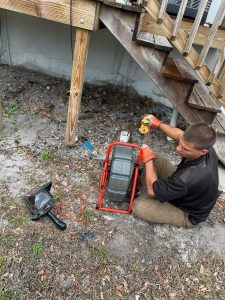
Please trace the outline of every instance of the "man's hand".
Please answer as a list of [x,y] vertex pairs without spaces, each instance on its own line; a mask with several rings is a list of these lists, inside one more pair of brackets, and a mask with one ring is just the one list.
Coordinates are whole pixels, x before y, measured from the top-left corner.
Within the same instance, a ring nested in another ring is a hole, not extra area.
[[153,159],[154,158],[156,158],[156,155],[151,151],[150,147],[145,144],[143,146],[142,144],[143,154],[142,160],[144,164]]
[[149,126],[154,128],[158,128],[161,122],[158,118],[151,114],[146,114],[145,116],[144,114],[144,119],[145,119],[149,120],[149,124],[148,124]]

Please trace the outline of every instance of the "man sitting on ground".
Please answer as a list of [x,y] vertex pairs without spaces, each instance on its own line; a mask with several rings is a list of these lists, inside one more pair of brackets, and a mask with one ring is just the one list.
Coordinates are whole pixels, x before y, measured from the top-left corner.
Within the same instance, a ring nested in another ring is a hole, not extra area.
[[147,145],[143,145],[143,162],[145,167],[142,178],[146,185],[145,189],[138,198],[134,201],[132,209],[134,214],[139,218],[156,223],[165,223],[188,228],[201,222],[205,221],[216,202],[218,195],[218,159],[213,146],[216,141],[216,132],[211,126],[205,123],[198,123],[190,126],[184,131],[159,121],[155,116],[151,115],[144,116],[150,121],[148,125],[159,129],[178,143],[176,150],[178,154],[183,158],[180,164],[176,167],[160,154],[153,153]]

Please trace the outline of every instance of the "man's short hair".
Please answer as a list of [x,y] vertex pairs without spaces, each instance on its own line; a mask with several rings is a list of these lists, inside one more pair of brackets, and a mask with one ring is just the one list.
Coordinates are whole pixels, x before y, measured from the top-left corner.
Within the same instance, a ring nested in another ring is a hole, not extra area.
[[214,145],[216,141],[216,133],[212,126],[206,123],[195,123],[197,124],[190,125],[185,131],[183,136],[184,140],[193,144],[195,149],[201,150],[206,149],[208,149]]

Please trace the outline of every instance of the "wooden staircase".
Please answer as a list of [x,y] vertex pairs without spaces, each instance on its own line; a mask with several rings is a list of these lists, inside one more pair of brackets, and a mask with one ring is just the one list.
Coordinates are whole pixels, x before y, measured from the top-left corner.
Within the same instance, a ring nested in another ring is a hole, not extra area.
[[127,51],[162,92],[170,101],[186,120],[190,124],[198,122],[205,122],[212,125],[218,133],[218,143],[224,142],[225,132],[225,117],[221,112],[220,107],[212,97],[207,87],[197,75],[195,71],[182,59],[175,59],[169,56],[171,48],[165,40],[161,39],[160,42],[154,37],[150,35],[141,35],[137,27],[136,13],[129,11],[124,12],[115,8],[107,6],[102,6],[99,17],[102,22],[124,47]]
[[182,54],[190,66],[194,69],[201,80],[206,84],[207,84],[213,97],[218,99],[222,99],[224,95],[224,83],[222,84],[218,78],[218,75],[223,63],[225,54],[225,42],[220,54],[220,56],[212,71],[208,67],[205,62],[205,59],[209,50],[213,39],[219,26],[222,21],[225,14],[225,0],[222,0],[214,22],[209,32],[206,43],[199,54],[193,47],[192,45],[196,34],[207,2],[206,0],[202,1],[190,35],[188,38],[183,31],[179,29],[184,13],[187,4],[187,0],[182,1],[177,17],[174,21],[166,12],[166,8],[168,0],[163,0],[162,5],[156,0],[149,0],[144,2],[145,11],[156,21],[174,47]]
[[[119,41],[150,78],[178,110],[189,123],[193,123],[203,121],[212,124],[217,115],[221,111],[216,102],[213,100],[204,84],[190,67],[190,66],[180,59],[174,59],[169,56],[169,52],[172,48],[161,39],[160,45],[157,40],[151,37],[149,44],[148,41],[148,36],[145,35],[144,40],[140,40],[140,33],[137,29],[136,13],[128,11],[125,12],[109,6],[102,6],[100,13],[100,19],[110,31]],[[225,130],[219,124],[214,124],[221,133],[225,132]],[[164,50],[160,50],[164,47]]]

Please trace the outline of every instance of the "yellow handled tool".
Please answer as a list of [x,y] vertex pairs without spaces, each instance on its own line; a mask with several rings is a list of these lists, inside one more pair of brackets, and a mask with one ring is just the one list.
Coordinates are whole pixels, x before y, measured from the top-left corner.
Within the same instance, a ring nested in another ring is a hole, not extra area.
[[143,118],[141,122],[141,125],[139,129],[140,133],[145,134],[150,132],[150,128],[149,123],[151,122],[147,119]]

